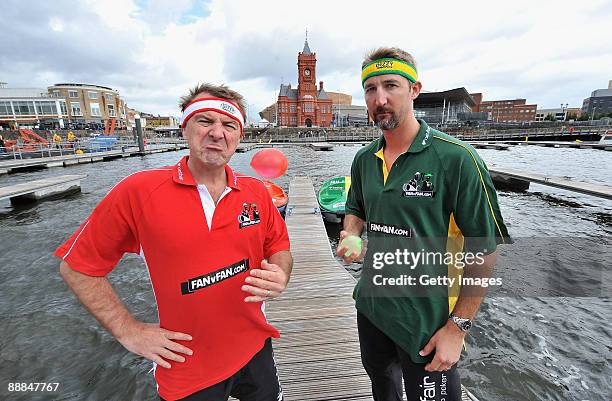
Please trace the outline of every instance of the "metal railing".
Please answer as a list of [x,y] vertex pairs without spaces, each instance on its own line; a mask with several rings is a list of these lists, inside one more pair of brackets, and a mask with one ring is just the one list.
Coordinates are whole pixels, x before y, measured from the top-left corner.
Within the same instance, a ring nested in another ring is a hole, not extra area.
[[18,160],[36,158],[51,157],[73,155],[83,153],[93,153],[97,152],[122,149],[121,145],[116,143],[109,146],[92,141],[93,138],[83,138],[73,141],[63,141],[58,143],[38,144],[23,143],[19,141],[11,147],[0,147],[0,160]]

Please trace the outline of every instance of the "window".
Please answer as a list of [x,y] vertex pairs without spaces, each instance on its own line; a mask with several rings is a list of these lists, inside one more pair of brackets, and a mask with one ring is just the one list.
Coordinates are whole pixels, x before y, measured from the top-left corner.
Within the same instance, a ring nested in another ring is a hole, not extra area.
[[305,103],[304,106],[304,112],[313,112],[313,104],[311,103]]
[[98,103],[90,103],[90,108],[92,117],[93,116],[101,116],[101,113],[100,108]]
[[114,105],[110,105],[110,104],[106,107],[108,107],[108,113],[109,117],[115,117],[115,110]]
[[290,111],[291,113],[295,113],[296,111],[296,106],[295,104],[291,104],[290,107]]
[[61,113],[62,115],[66,115],[68,114],[67,111],[66,103],[62,101],[59,102],[60,106]]
[[40,115],[53,115],[57,114],[57,111],[55,106],[55,102],[35,102],[36,106],[37,113]]
[[7,102],[0,102],[0,115],[12,115],[12,110],[10,102],[6,101]]
[[88,94],[88,98],[91,99],[98,99],[98,94],[97,92],[89,91]]
[[54,90],[52,91],[53,97],[59,97],[60,95],[60,91],[58,90]]
[[30,101],[31,102],[25,101],[19,101],[13,103],[14,110],[16,115],[35,115],[34,107],[34,103]]
[[78,92],[74,90],[70,90],[71,91],[68,91],[70,99],[71,98],[78,98]]
[[106,100],[109,102],[113,102],[113,95],[110,93],[106,93],[105,96],[106,96]]
[[79,102],[71,102],[71,112],[72,116],[82,116],[82,111]]

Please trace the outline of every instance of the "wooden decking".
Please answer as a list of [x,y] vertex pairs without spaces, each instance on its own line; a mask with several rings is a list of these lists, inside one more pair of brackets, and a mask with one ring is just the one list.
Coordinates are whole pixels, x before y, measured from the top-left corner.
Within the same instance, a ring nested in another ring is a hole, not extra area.
[[319,142],[315,143],[310,143],[308,146],[316,151],[329,151],[333,150],[334,145],[330,143],[324,142]]
[[297,177],[291,181],[289,190],[290,198],[286,220],[294,259],[294,269],[289,287],[282,297],[268,304],[266,312],[269,319],[280,329],[282,338],[274,341],[274,349],[286,401],[300,400],[372,400],[369,380],[361,365],[356,324],[356,314],[351,294],[356,281],[333,257],[325,228],[320,214],[314,214],[318,206],[312,182],[306,177]]
[[80,190],[80,181],[88,176],[86,175],[65,175],[61,176],[37,180],[0,188],[0,200],[9,199],[14,203],[21,201],[37,200],[58,195],[65,192],[72,192],[76,190]]
[[[568,179],[566,178],[519,171],[505,168],[499,168],[495,166],[489,169],[491,177],[493,181],[514,180],[525,182],[532,182],[543,185],[549,186],[602,198],[607,199],[612,199],[612,186],[602,184],[598,184]],[[522,186],[522,190],[526,190],[527,186]]]
[[140,152],[138,147],[131,146],[112,150],[80,154],[68,154],[59,156],[43,157],[42,153],[35,155],[41,157],[19,158],[19,154],[13,155],[13,159],[4,160],[0,161],[0,174],[10,173],[35,168],[68,167],[66,166],[110,160],[118,158],[152,154],[161,152],[181,150],[186,148],[187,144],[172,144],[170,145],[148,145],[145,149],[144,154]]

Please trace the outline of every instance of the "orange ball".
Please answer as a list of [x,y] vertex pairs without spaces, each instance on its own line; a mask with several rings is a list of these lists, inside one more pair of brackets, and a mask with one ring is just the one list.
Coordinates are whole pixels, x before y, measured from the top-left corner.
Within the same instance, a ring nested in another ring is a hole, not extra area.
[[274,148],[267,148],[256,153],[253,157],[250,164],[255,172],[262,177],[270,179],[271,178],[277,178],[283,175],[286,171],[288,167],[288,160],[284,153]]

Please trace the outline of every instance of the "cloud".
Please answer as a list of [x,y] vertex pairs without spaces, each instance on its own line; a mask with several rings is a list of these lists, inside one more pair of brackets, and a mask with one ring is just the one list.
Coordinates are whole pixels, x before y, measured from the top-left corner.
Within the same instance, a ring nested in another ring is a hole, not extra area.
[[483,92],[486,99],[523,98],[542,107],[555,107],[562,102],[579,107],[592,90],[606,86],[610,76],[612,46],[610,42],[612,9],[608,1],[596,0],[578,6],[568,0],[532,2],[525,0],[501,3],[478,0],[469,3],[449,2],[412,3],[392,1],[366,8],[354,2],[315,0],[297,7],[291,2],[264,0],[257,1],[149,0],[68,1],[42,2],[10,0],[3,5],[3,33],[0,37],[0,79],[13,87],[45,87],[58,82],[84,82],[113,87],[119,91],[131,107],[157,114],[178,114],[177,99],[198,82],[225,83],[242,91],[253,110],[260,110],[274,101],[280,82],[297,84],[297,53],[302,50],[306,28],[311,50],[317,54],[317,81],[324,80],[326,90],[352,93],[355,104],[364,104],[359,79],[359,68],[365,51],[382,45],[399,46],[411,52],[416,57],[425,90],[443,90],[464,86],[471,92]]

